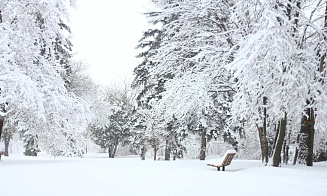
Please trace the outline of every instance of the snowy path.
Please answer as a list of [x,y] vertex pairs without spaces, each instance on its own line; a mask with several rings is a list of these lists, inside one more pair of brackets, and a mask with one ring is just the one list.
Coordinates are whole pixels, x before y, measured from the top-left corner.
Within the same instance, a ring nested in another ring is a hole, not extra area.
[[261,166],[259,161],[234,160],[231,165],[226,168],[227,172],[217,172],[215,168],[206,166],[206,163],[198,160],[162,161],[155,162],[151,160],[141,161],[137,158],[119,158],[111,159],[102,157],[74,158],[57,158],[11,156],[5,157],[0,162],[0,184],[1,196],[100,196],[104,195],[117,196],[129,195],[138,196],[162,195],[171,196],[215,195],[232,196],[242,195],[261,196],[291,195],[304,196],[310,195],[327,196],[327,163],[319,163],[311,168],[302,166],[277,168]]

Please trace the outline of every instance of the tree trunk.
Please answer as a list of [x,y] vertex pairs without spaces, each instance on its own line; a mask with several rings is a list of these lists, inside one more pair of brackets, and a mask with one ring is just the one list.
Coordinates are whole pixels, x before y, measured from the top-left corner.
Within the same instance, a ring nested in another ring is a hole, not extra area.
[[283,163],[287,165],[288,164],[289,156],[289,144],[288,146],[287,142],[285,142],[283,148]]
[[88,145],[86,143],[85,150],[85,154],[89,153],[88,152]]
[[114,142],[113,150],[112,154],[112,158],[114,158],[116,154],[117,149],[119,144],[119,141],[117,137]]
[[298,157],[299,153],[299,151],[297,147],[296,146],[295,153],[293,163],[294,166],[297,162]]
[[2,17],[2,11],[0,9],[0,22],[1,24],[3,20]]
[[307,166],[313,166],[314,150],[314,137],[315,129],[314,131],[315,118],[314,109],[311,108],[311,118],[309,124],[310,122],[310,128],[308,136],[308,155],[306,161]]
[[264,113],[263,128],[263,133],[265,137],[264,138],[264,152],[266,163],[267,165],[269,158],[268,153],[269,155],[269,153],[267,133],[267,107],[266,109],[267,101],[267,97],[263,97],[263,103],[264,107],[263,109]]
[[301,126],[299,138],[299,147],[298,162],[303,164],[304,163],[308,166],[313,166],[313,155],[314,135],[314,127],[315,121],[314,114],[314,110],[315,109],[310,108],[306,109],[306,115],[303,116],[301,122]]
[[171,148],[171,146],[169,140],[166,140],[165,153],[165,160],[170,160]]
[[108,148],[109,158],[114,158],[115,156],[118,145],[119,144],[118,139],[114,139],[117,141],[112,141],[114,142],[110,145],[109,146]]
[[263,106],[264,104],[263,113],[264,118],[263,121],[263,127],[259,127],[257,124],[258,133],[259,135],[259,139],[261,151],[262,164],[263,163],[267,164],[269,159],[268,145],[267,132],[267,110],[265,106],[267,103],[267,97],[264,97],[263,100]]
[[0,141],[1,139],[3,128],[4,121],[3,117],[0,117]]
[[154,149],[154,161],[158,160],[157,159],[157,145],[155,143],[153,147]]
[[140,157],[141,155],[141,160],[145,160],[146,151],[146,147],[143,145],[141,149],[141,154]]
[[9,140],[6,139],[5,142],[5,149],[4,156],[7,156],[8,158],[9,154]]
[[8,133],[5,132],[4,136],[3,134],[3,140],[5,144],[5,149],[4,156],[9,156],[9,146],[12,135],[10,132],[6,132]]
[[265,136],[264,136],[262,127],[260,127],[256,124],[258,132],[259,137],[259,141],[261,150],[261,155],[262,163],[263,163],[267,162],[265,160],[265,155],[264,140]]
[[297,160],[299,164],[305,164],[305,162],[307,155],[308,150],[307,146],[308,136],[307,131],[308,133],[308,129],[305,123],[305,120],[302,120],[306,117],[302,117],[301,127],[299,135],[298,151],[298,155]]
[[273,165],[274,167],[278,167],[280,165],[281,159],[281,154],[283,145],[286,132],[286,126],[287,118],[286,120],[286,115],[285,113],[285,118],[280,121],[280,128],[278,134],[278,138],[276,144],[276,145],[273,156]]
[[200,160],[205,160],[206,154],[206,141],[207,143],[206,136],[206,129],[203,129],[201,133],[201,143],[200,156]]
[[113,153],[114,149],[112,145],[111,144],[108,148],[109,159],[110,158],[114,158],[114,157]]
[[[294,166],[297,162],[297,161],[299,154],[299,150],[298,145],[295,150],[294,161],[293,159],[293,164]],[[297,139],[297,144],[299,144],[300,138],[300,134],[298,134]]]
[[271,150],[269,154],[269,157],[273,157],[275,148],[276,148],[277,143],[279,135],[280,129],[280,121],[277,126],[277,128],[275,125],[275,131],[276,135],[275,133],[275,138],[274,138]]
[[114,158],[118,147],[118,144],[115,144],[114,146],[113,155],[112,153],[112,158]]

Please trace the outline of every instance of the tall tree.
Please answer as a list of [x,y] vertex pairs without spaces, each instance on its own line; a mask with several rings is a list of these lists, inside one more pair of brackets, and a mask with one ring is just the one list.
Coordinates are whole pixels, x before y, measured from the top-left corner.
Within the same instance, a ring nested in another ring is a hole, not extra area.
[[[158,49],[157,48],[149,60],[157,65],[150,70],[151,75],[174,75],[174,77],[166,82],[164,86],[166,90],[159,95],[163,97],[154,104],[155,110],[166,119],[171,119],[173,115],[182,127],[186,127],[187,132],[192,132],[197,134],[202,137],[201,142],[200,159],[205,160],[206,143],[214,130],[223,130],[225,126],[222,123],[221,119],[211,119],[219,110],[213,102],[217,101],[221,103],[226,101],[223,92],[230,91],[230,73],[222,66],[233,58],[229,51],[234,45],[230,36],[229,36],[232,24],[229,19],[230,11],[233,1],[203,1],[199,2],[191,1],[175,1],[153,1],[158,7],[159,11],[157,14],[150,17],[150,21],[163,21],[161,29],[164,38]],[[220,96],[216,96],[214,101],[211,95],[214,92],[218,92]],[[227,112],[222,114],[226,116]]]
[[[138,94],[136,98],[137,106],[134,111],[134,126],[133,130],[134,134],[134,146],[141,149],[141,157],[145,159],[144,154],[147,144],[153,147],[154,151],[154,158],[156,161],[156,153],[160,145],[159,139],[157,134],[154,134],[153,130],[169,130],[169,136],[166,136],[165,159],[168,160],[171,153],[171,144],[175,142],[171,141],[176,136],[174,131],[170,129],[168,123],[164,123],[160,124],[159,121],[163,122],[154,112],[153,103],[162,98],[160,94],[165,91],[164,84],[175,76],[171,73],[165,74],[152,74],[150,70],[158,65],[149,59],[156,53],[155,50],[159,48],[164,38],[162,31],[158,28],[154,28],[157,23],[165,23],[164,19],[163,21],[153,21],[151,22],[154,27],[144,32],[142,37],[139,41],[137,48],[143,51],[136,57],[143,59],[142,61],[134,70],[135,77],[132,84],[133,88],[138,90]],[[157,11],[145,14],[150,17],[158,15]],[[157,119],[158,122],[147,121],[151,119]],[[153,134],[144,134],[149,131]],[[153,115],[150,119],[149,115]],[[152,127],[155,125],[160,127]]]
[[57,0],[48,2],[38,0],[31,2],[25,2],[10,0],[1,2],[0,8],[2,17],[0,43],[0,60],[1,64],[0,75],[0,83],[1,95],[0,104],[2,108],[1,119],[6,118],[6,122],[17,125],[18,130],[23,128],[18,125],[23,124],[27,125],[31,134],[38,137],[39,144],[52,153],[59,151],[65,151],[70,148],[70,143],[67,139],[67,135],[73,135],[77,139],[79,144],[84,142],[82,135],[79,131],[85,129],[89,120],[89,111],[84,102],[69,93],[65,87],[64,81],[60,75],[65,69],[60,63],[55,49],[53,44],[60,34],[60,38],[64,37],[60,25],[63,21],[67,21],[67,5],[74,2],[72,1]]
[[[247,120],[249,124],[256,124],[258,128],[260,138],[263,138],[261,145],[263,160],[267,161],[267,150],[266,143],[269,142],[269,157],[273,158],[272,163],[273,166],[279,166],[281,158],[281,149],[285,141],[285,135],[294,134],[299,133],[303,111],[307,109],[314,108],[316,103],[312,102],[308,103],[308,100],[321,100],[319,93],[323,87],[318,82],[320,77],[317,77],[317,61],[320,57],[316,57],[317,49],[321,44],[317,37],[323,37],[324,33],[317,29],[315,23],[318,23],[312,18],[322,1],[310,1],[288,0],[282,1],[270,0],[268,1],[257,1],[252,5],[247,2],[238,2],[235,7],[236,10],[234,18],[240,26],[247,24],[245,29],[239,29],[235,36],[240,35],[237,54],[233,62],[229,65],[234,74],[234,76],[238,81],[235,87],[238,91],[233,102],[233,118],[236,119],[242,118]],[[318,6],[312,10],[307,4]],[[323,111],[320,115],[325,115]]]

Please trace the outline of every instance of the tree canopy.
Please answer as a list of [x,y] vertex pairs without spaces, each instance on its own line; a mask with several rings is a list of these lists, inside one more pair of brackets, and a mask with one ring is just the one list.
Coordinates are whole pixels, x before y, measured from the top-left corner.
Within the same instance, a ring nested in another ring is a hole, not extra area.
[[0,115],[2,120],[10,124],[14,124],[18,130],[24,130],[28,129],[31,134],[38,137],[38,143],[50,152],[65,151],[71,147],[70,141],[66,137],[73,137],[78,144],[77,146],[81,147],[84,141],[81,133],[87,126],[90,119],[89,108],[84,101],[69,92],[65,86],[65,82],[61,75],[67,69],[61,61],[64,57],[65,53],[58,51],[58,43],[63,47],[68,47],[69,44],[66,39],[68,35],[62,27],[63,22],[68,22],[67,6],[75,1],[54,0],[48,1],[33,0],[29,2],[10,0],[0,2],[0,12],[1,18],[0,29],[0,61],[1,65],[0,72],[0,104],[2,109]]

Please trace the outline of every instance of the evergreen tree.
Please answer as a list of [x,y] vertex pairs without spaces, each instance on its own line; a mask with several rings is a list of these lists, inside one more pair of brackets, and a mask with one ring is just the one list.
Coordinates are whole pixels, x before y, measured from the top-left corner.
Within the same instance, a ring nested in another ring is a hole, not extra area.
[[134,95],[128,87],[126,82],[124,88],[107,88],[104,94],[103,103],[100,107],[104,108],[104,113],[98,115],[94,122],[92,123],[91,130],[92,134],[91,136],[93,141],[98,145],[107,150],[108,148],[109,158],[114,158],[118,145],[125,145],[129,143],[131,135],[131,125],[130,125],[132,110],[132,98]]
[[[225,126],[222,120],[227,118],[211,119],[219,110],[213,102],[217,101],[221,103],[225,102],[224,95],[226,91],[230,91],[230,73],[224,69],[223,64],[232,60],[232,55],[228,52],[234,45],[232,40],[229,35],[232,24],[229,20],[230,8],[234,3],[231,1],[223,1],[219,2],[211,1],[200,2],[182,1],[153,1],[158,7],[160,11],[155,14],[149,16],[149,22],[161,22],[162,42],[159,48],[155,49],[149,59],[154,65],[150,71],[150,75],[173,76],[163,84],[166,91],[160,92],[160,100],[151,102],[158,116],[162,116],[166,124],[171,121],[174,115],[182,128],[178,130],[184,130],[182,135],[189,134],[189,132],[196,133],[202,137],[201,144],[200,160],[205,160],[206,143],[212,136],[211,134],[218,131],[224,130]],[[219,95],[213,101],[212,92],[218,92]],[[221,114],[227,116],[227,110]]]
[[[136,148],[141,150],[141,157],[145,157],[146,147],[149,144],[154,150],[154,160],[156,160],[156,153],[158,149],[164,143],[164,139],[158,136],[164,133],[158,133],[164,130],[169,130],[168,125],[165,123],[159,124],[164,121],[156,117],[154,112],[153,103],[162,98],[160,94],[165,91],[164,85],[166,81],[171,79],[175,76],[171,73],[165,74],[152,74],[151,71],[157,65],[149,59],[156,53],[155,50],[159,48],[164,36],[161,30],[156,28],[152,29],[149,29],[143,33],[143,37],[139,41],[137,48],[143,50],[137,57],[142,58],[142,62],[134,69],[134,73],[135,77],[132,84],[132,87],[139,90],[136,100],[138,105],[134,111],[134,126],[133,130],[134,134],[133,144]],[[167,161],[172,149],[167,146],[174,142],[169,140],[171,140],[174,132],[172,131],[168,131],[171,133],[165,134],[171,136],[164,137],[168,140],[165,141],[166,145],[166,159]],[[148,17],[159,15],[155,12],[146,13]],[[165,21],[153,21],[151,24],[155,26],[158,23],[165,23]],[[148,122],[149,119],[157,119],[158,122]],[[151,134],[147,134],[148,130]]]
[[28,130],[23,132],[25,133],[24,134],[22,139],[24,143],[25,153],[24,151],[25,156],[37,156],[37,153],[41,151],[38,147],[37,140],[37,136],[32,135]]
[[122,106],[113,106],[111,110],[111,114],[108,117],[108,124],[101,127],[94,126],[91,128],[93,141],[102,148],[107,149],[109,154],[109,158],[114,158],[116,153],[117,148],[119,144],[124,145],[125,145],[129,142],[130,132],[129,121],[130,115],[130,111]]

